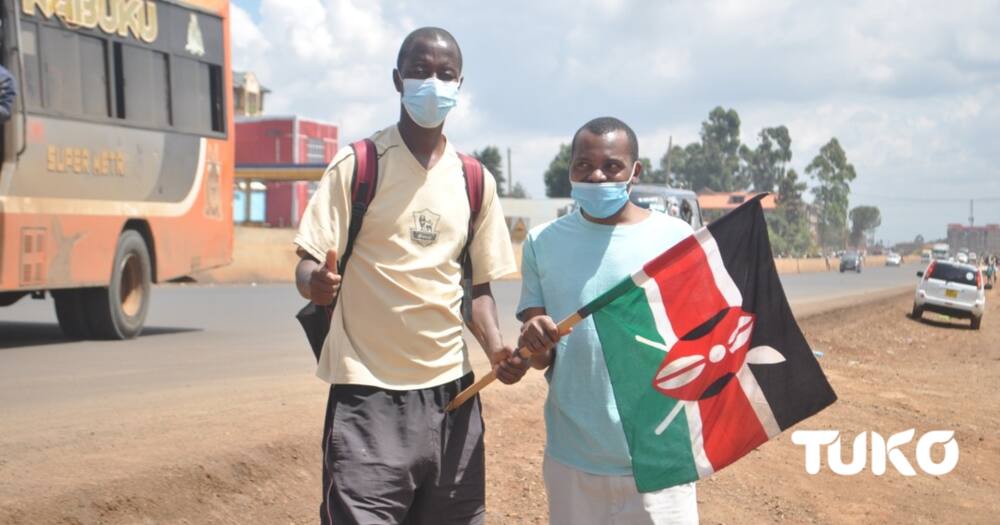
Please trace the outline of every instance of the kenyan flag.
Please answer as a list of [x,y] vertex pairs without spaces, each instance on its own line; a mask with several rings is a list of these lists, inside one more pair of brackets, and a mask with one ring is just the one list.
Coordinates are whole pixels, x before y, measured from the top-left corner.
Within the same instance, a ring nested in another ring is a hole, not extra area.
[[644,268],[580,310],[577,315],[594,318],[632,458],[632,467],[639,491],[647,492],[704,478],[735,461],[774,436],[833,403],[836,398],[792,315],[773,262],[764,218],[758,196],[646,264]]

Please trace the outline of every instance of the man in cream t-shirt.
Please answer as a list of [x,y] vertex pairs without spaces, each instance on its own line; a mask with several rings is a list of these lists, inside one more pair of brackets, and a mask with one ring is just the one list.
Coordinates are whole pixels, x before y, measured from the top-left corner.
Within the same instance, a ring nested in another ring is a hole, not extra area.
[[[339,295],[321,357],[316,375],[331,384],[324,434],[322,523],[481,523],[484,515],[484,481],[483,428],[478,399],[447,415],[442,408],[473,380],[467,349],[462,337],[460,257],[468,235],[470,211],[461,161],[442,132],[446,112],[455,104],[461,80],[462,57],[457,41],[444,29],[424,28],[412,32],[401,45],[393,80],[402,97],[399,123],[373,134],[379,175],[375,196],[366,213],[343,276],[336,275],[336,257],[345,250],[350,214],[354,151],[345,147],[335,157],[306,209],[295,240],[302,258],[296,271],[300,293],[317,304],[328,304]],[[502,382],[518,382],[527,367],[501,339],[489,282],[517,270],[493,176],[484,170],[483,199],[469,248],[473,272],[473,313],[471,327]]]

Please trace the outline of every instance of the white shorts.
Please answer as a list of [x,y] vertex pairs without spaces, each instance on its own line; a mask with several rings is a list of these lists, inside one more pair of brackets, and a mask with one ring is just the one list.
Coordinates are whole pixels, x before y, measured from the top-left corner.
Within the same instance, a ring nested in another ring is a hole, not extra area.
[[655,492],[647,493],[638,493],[633,476],[610,476],[590,474],[567,466],[551,459],[546,453],[543,464],[543,475],[548,497],[550,524],[554,525],[667,524],[698,524],[698,514],[695,484],[691,483],[672,487]]

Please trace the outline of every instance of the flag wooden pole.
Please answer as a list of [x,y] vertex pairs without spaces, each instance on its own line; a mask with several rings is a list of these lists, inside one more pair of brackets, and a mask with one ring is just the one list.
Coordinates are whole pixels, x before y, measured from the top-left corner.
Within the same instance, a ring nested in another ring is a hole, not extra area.
[[[491,370],[490,372],[481,378],[474,384],[470,386],[461,392],[446,406],[445,411],[450,412],[456,409],[468,400],[476,395],[484,388],[493,382],[496,378],[495,372]],[[565,319],[559,322],[557,326],[560,335],[566,335],[570,329],[582,320],[585,316],[581,314],[581,311],[577,311]],[[516,349],[515,354],[524,359],[530,359],[532,354],[526,346]]]

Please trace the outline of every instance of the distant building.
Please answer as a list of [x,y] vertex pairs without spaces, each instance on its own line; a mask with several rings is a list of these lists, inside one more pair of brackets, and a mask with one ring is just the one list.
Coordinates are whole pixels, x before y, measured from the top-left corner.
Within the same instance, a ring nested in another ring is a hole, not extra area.
[[[237,171],[241,166],[280,165],[327,165],[338,151],[338,128],[332,124],[296,116],[258,116],[254,117],[237,117],[235,125],[235,152]],[[256,193],[250,200],[249,220],[275,227],[296,227],[316,183],[301,181],[288,182],[264,182],[263,210],[258,210]],[[237,203],[234,207],[234,220],[248,217],[245,210],[236,211]],[[240,201],[245,207],[247,202]]]
[[296,116],[261,116],[257,117],[236,117],[236,164],[307,164],[328,163],[336,153],[338,146],[338,129],[336,125]]
[[[757,193],[749,192],[716,192],[709,190],[704,190],[698,194],[698,203],[702,210],[702,213],[706,224],[716,220],[755,196]],[[773,193],[765,196],[761,201],[762,208],[766,213],[774,210],[776,206],[776,199]]]
[[253,117],[262,115],[264,110],[264,96],[271,91],[260,84],[253,72],[239,72],[233,71],[234,116],[238,117],[245,116],[249,116]]
[[980,254],[1000,254],[1000,224],[989,224],[982,226],[968,226],[960,224],[949,224],[947,228],[947,242],[953,255],[963,249]]

